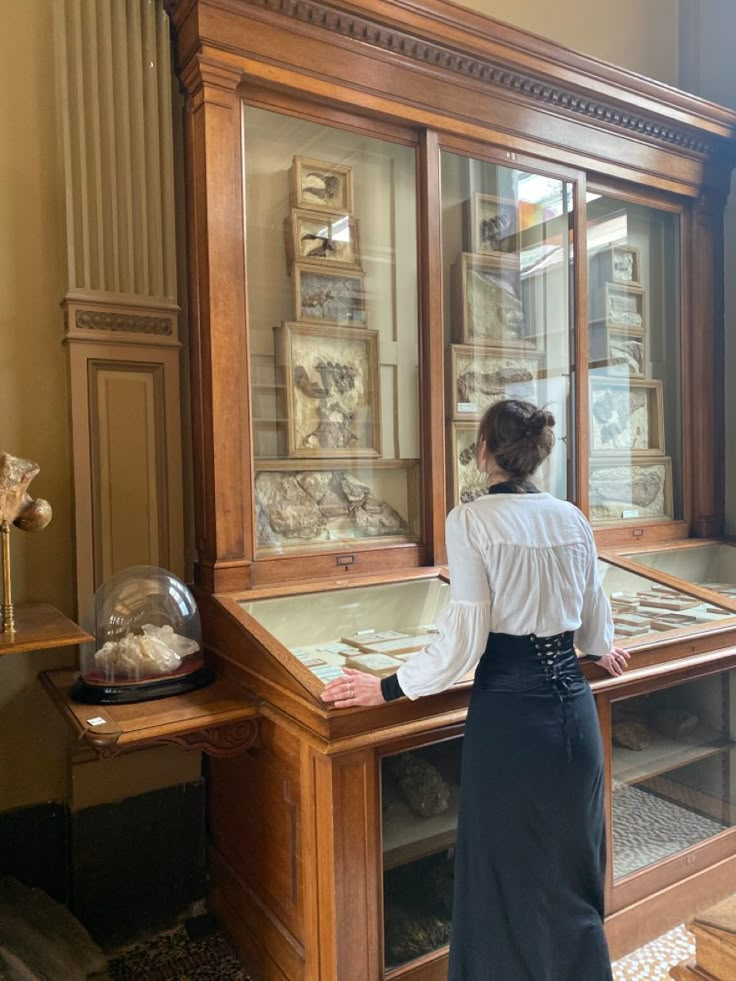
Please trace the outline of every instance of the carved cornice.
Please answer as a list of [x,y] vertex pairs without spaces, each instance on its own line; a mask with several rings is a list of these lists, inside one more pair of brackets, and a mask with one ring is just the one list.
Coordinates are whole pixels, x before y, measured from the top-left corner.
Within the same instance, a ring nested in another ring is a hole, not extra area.
[[227,757],[237,755],[248,750],[256,743],[259,731],[258,720],[252,718],[218,726],[213,726],[182,733],[157,735],[148,740],[142,738],[133,745],[119,743],[120,732],[104,734],[85,731],[84,738],[101,759],[109,759],[130,751],[154,745],[173,744],[186,751],[195,751],[218,757]]
[[169,336],[173,334],[173,323],[171,318],[94,310],[76,310],[75,325],[79,329],[115,332],[124,332],[163,336]]
[[411,59],[416,62],[453,73],[506,90],[549,108],[558,109],[599,122],[634,135],[680,147],[685,150],[706,155],[713,150],[712,144],[696,133],[620,107],[591,96],[565,88],[543,77],[536,77],[487,58],[467,55],[453,49],[383,25],[360,15],[337,10],[317,0],[244,0],[248,4]]

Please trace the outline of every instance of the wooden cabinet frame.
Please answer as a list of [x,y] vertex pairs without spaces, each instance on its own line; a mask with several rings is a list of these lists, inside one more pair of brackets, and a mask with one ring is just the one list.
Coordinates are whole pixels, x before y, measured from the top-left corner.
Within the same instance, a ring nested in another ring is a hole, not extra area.
[[[378,758],[407,740],[432,741],[462,726],[467,704],[467,685],[427,699],[337,714],[323,709],[313,680],[302,675],[281,645],[243,613],[236,600],[432,576],[446,560],[445,365],[442,268],[440,154],[444,150],[564,179],[573,189],[572,231],[575,237],[573,387],[576,444],[569,456],[569,487],[582,511],[588,511],[588,346],[586,193],[590,190],[679,215],[682,444],[682,520],[627,523],[596,532],[605,558],[668,585],[680,580],[654,570],[644,573],[622,551],[721,535],[724,515],[723,434],[723,211],[735,157],[736,113],[573,52],[441,0],[166,0],[176,35],[179,76],[186,95],[187,228],[197,561],[195,577],[207,644],[220,673],[258,696],[262,720],[260,744],[239,758],[211,763],[214,905],[249,963],[268,980],[373,981],[383,977]],[[416,149],[419,341],[421,410],[422,541],[286,557],[256,557],[243,167],[243,104],[408,145]],[[698,849],[698,873],[674,885],[658,868],[643,872],[636,892],[609,888],[610,936],[617,955],[667,927],[666,899],[681,917],[718,898],[736,861],[708,842]],[[593,666],[585,666],[599,699],[605,733],[612,693],[732,665],[736,648],[736,625],[730,619],[713,628],[669,633],[660,641],[632,645],[636,664],[624,681],[604,677]],[[390,976],[438,981],[446,970],[444,956],[432,956]]]

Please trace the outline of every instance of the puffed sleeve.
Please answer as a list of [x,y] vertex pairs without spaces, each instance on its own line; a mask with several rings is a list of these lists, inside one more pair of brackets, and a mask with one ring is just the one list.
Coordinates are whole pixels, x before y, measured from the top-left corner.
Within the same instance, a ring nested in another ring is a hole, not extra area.
[[575,645],[583,654],[592,658],[598,658],[610,652],[613,646],[614,630],[610,605],[599,578],[597,555],[592,531],[587,521],[581,517],[581,521],[584,528],[588,555],[587,571],[581,617],[582,622],[575,634]]
[[450,603],[437,622],[439,637],[403,665],[397,672],[397,679],[403,693],[412,699],[442,691],[464,676],[476,665],[486,647],[490,626],[491,594],[486,566],[483,557],[485,534],[468,505],[460,505],[451,512],[446,521],[446,535],[451,594]]

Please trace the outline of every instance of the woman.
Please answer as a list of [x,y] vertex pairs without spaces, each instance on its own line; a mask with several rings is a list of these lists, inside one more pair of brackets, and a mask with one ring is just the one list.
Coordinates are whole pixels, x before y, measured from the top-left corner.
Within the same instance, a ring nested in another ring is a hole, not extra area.
[[621,675],[629,655],[614,646],[610,607],[600,584],[592,529],[576,507],[537,490],[529,479],[553,448],[553,416],[529,403],[512,399],[495,404],[483,415],[478,432],[477,464],[488,475],[488,494],[455,508],[447,518],[447,543],[452,601],[440,620],[441,638],[403,665],[395,675],[381,680],[353,669],[328,684],[321,697],[339,708],[377,704],[404,695],[412,699],[445,689],[477,665],[465,729],[455,867],[455,890],[449,981],[611,981],[611,967],[603,927],[605,851],[603,751],[593,696],[579,666],[574,645],[613,675]]

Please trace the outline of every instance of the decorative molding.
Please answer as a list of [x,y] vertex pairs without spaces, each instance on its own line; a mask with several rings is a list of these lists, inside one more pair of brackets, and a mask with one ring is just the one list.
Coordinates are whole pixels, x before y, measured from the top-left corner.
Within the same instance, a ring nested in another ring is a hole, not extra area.
[[232,723],[200,729],[173,735],[162,735],[138,741],[133,745],[119,743],[120,732],[106,735],[84,732],[84,739],[94,750],[100,759],[108,759],[126,752],[163,744],[173,744],[185,751],[202,752],[208,755],[222,758],[238,755],[248,750],[256,744],[259,731],[259,725],[257,719],[247,719]]
[[411,59],[418,62],[501,88],[534,101],[601,122],[635,135],[677,146],[694,153],[709,154],[713,149],[712,143],[691,132],[562,87],[542,77],[537,78],[488,59],[466,55],[452,49],[377,23],[359,15],[338,11],[316,0],[245,0],[251,5]]
[[173,324],[171,318],[107,312],[96,310],[76,310],[75,326],[82,329],[137,333],[169,336],[173,334]]

